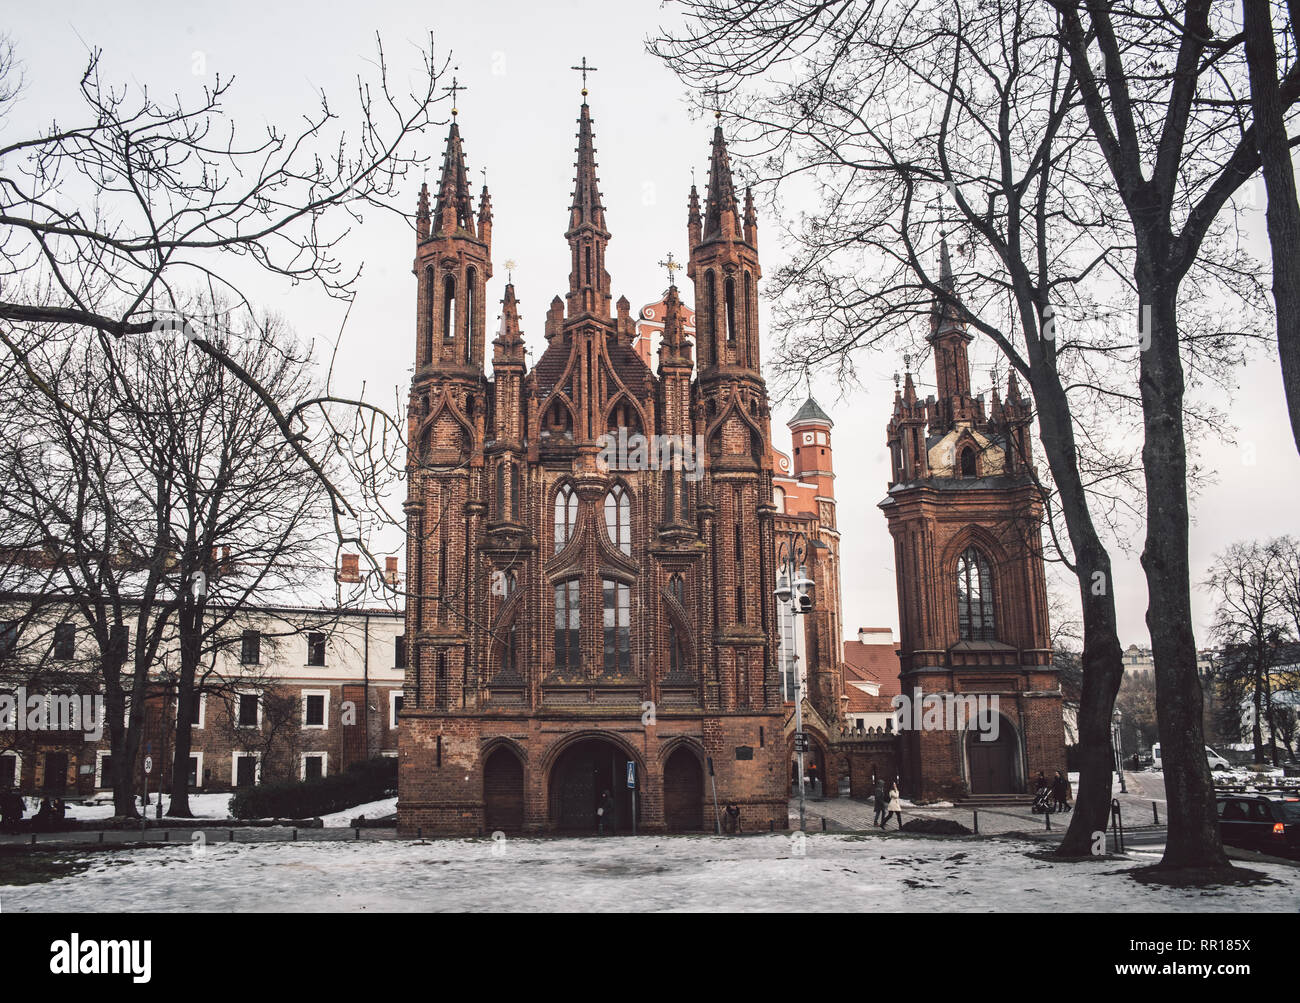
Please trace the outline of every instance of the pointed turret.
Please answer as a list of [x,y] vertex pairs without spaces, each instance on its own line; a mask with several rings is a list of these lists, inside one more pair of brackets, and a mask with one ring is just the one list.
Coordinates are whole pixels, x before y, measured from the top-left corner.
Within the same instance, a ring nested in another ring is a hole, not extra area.
[[507,282],[502,302],[502,312],[497,337],[493,340],[494,350],[494,368],[511,363],[522,365],[524,361],[524,343],[520,323],[515,288],[512,282]]
[[430,198],[427,183],[422,183],[417,203],[416,227],[418,243],[428,238],[431,226]]
[[720,121],[715,127],[713,139],[702,240],[731,240],[741,236],[742,230],[739,219],[736,195],[729,157]]
[[938,419],[937,431],[948,431],[956,421],[973,421],[980,418],[980,409],[971,394],[967,346],[973,339],[962,320],[946,235],[940,238],[939,284],[943,294],[934,297],[931,314],[931,332],[927,337],[934,349],[936,376]]
[[690,191],[688,210],[688,247],[694,247],[700,243],[702,226],[699,197],[696,186],[692,184]]
[[691,368],[691,344],[685,333],[680,296],[675,285],[670,285],[664,301],[665,306],[664,323],[659,349],[659,363],[661,374],[665,367],[677,365]]
[[757,217],[751,188],[746,187],[744,218],[744,240],[757,250]]
[[458,230],[467,230],[473,235],[474,225],[471,196],[461,137],[454,116],[447,138],[434,214],[435,220],[435,233],[449,235]]
[[568,310],[570,317],[585,312],[605,317],[610,316],[610,280],[605,268],[605,250],[609,239],[597,176],[592,121],[584,90],[584,99],[580,109],[574,191],[570,211],[570,225],[565,235],[571,247],[572,261],[568,299]]
[[492,219],[491,199],[486,182],[482,188],[479,205],[479,239],[487,246],[489,258],[491,254]]

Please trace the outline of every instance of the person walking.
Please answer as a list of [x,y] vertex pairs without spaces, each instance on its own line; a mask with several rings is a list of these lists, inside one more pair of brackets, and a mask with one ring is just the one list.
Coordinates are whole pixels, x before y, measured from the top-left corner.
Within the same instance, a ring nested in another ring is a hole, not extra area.
[[898,820],[898,827],[901,831],[902,818],[901,811],[901,804],[899,792],[896,781],[891,787],[889,794],[889,799],[885,809],[887,809],[882,828],[887,828],[887,824],[891,816],[896,815]]
[[887,797],[883,782],[877,781],[874,796],[874,815],[873,822],[876,827],[882,827],[883,823],[882,820],[886,810]]
[[613,803],[609,790],[606,790],[602,793],[599,805],[596,812],[597,817],[598,835],[604,835],[606,830],[606,824],[610,824],[612,832],[613,819],[612,815]]
[[1051,787],[1054,811],[1066,811],[1066,799],[1068,791],[1068,783],[1064,778],[1060,770],[1056,770]]

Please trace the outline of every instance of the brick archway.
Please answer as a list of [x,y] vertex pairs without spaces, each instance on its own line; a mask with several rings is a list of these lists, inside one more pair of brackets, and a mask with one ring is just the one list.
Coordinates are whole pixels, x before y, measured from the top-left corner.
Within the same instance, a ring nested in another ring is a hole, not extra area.
[[[595,833],[603,817],[606,833],[632,832],[633,794],[626,785],[626,763],[636,762],[638,785],[645,785],[646,770],[637,757],[613,736],[598,732],[582,734],[556,748],[549,760],[548,778],[550,823],[554,828],[570,831]],[[610,812],[602,817],[596,814],[605,791],[610,793],[613,804]],[[643,798],[636,800],[637,818],[641,818]]]
[[663,785],[664,820],[669,831],[697,831],[703,829],[704,785],[703,767],[698,757],[690,747],[683,744],[677,746],[665,760]]
[[489,833],[497,831],[510,832],[522,831],[524,824],[524,769],[522,761],[509,746],[499,745],[489,753],[483,769],[484,805],[484,826]]

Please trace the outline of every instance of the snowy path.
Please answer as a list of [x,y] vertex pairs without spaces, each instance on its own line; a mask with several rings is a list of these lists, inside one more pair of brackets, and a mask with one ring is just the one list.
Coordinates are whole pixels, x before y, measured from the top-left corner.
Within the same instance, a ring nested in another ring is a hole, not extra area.
[[182,847],[89,854],[87,871],[42,884],[0,887],[3,911],[557,911],[766,911],[803,909],[865,911],[1295,911],[1300,904],[1300,869],[1261,865],[1276,882],[1266,887],[1187,890],[1147,887],[1133,882],[1123,872],[1157,858],[1137,852],[1131,860],[1068,865],[1026,857],[1027,841],[811,835],[804,840],[776,834],[736,838],[718,837],[467,840],[208,845],[199,852]]

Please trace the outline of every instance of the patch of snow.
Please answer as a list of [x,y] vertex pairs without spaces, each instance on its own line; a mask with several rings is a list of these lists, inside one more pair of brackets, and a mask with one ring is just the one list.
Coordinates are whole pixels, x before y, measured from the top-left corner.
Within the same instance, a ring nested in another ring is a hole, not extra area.
[[322,816],[322,821],[326,827],[345,827],[350,825],[353,819],[363,816],[370,819],[384,817],[395,813],[398,799],[394,796],[389,798],[363,804],[330,815]]
[[1300,871],[1290,866],[1250,863],[1274,881],[1266,886],[1187,889],[1137,884],[1125,872],[1155,859],[1147,852],[1098,864],[1067,864],[1026,856],[1038,844],[1016,839],[925,839],[900,835],[862,837],[817,833],[742,837],[624,837],[563,839],[383,840],[208,844],[201,849],[177,846],[96,853],[84,873],[41,883],[0,888],[6,912],[247,911],[331,912],[388,911],[629,911],[754,912],[803,910],[811,900],[826,910],[969,912],[1028,909],[1039,912],[1293,912],[1300,892]]

